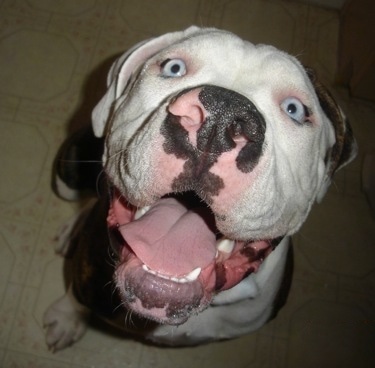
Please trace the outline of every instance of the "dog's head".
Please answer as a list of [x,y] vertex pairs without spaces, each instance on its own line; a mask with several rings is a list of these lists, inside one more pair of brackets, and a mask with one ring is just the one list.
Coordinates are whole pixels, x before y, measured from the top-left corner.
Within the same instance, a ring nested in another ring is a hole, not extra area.
[[214,294],[234,286],[252,272],[256,272],[262,261],[283,237],[295,233],[304,221],[314,201],[322,197],[334,172],[354,157],[356,149],[349,125],[333,99],[310,71],[306,71],[295,58],[270,46],[252,44],[224,31],[192,27],[183,32],[173,33],[139,44],[120,58],[113,66],[108,76],[108,91],[92,113],[95,135],[107,137],[103,163],[113,188],[108,223],[120,246],[116,277],[117,284],[127,304],[138,313],[164,323],[177,324],[206,307]]

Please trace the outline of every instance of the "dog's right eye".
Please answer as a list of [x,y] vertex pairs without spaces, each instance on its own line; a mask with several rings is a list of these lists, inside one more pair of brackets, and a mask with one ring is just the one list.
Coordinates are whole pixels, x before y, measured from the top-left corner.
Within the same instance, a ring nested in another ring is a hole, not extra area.
[[186,74],[186,70],[187,71],[185,62],[181,59],[167,59],[160,64],[161,70],[161,74],[163,77],[172,78],[181,77]]
[[310,115],[309,109],[298,99],[293,97],[288,97],[281,102],[281,109],[294,121],[299,124],[304,124],[302,123],[307,122],[307,119]]

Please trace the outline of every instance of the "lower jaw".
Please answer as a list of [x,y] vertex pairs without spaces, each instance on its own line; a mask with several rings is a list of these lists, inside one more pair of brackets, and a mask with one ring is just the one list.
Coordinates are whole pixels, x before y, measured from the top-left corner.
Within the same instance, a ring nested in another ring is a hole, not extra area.
[[124,302],[132,311],[141,316],[159,323],[173,325],[179,325],[183,323],[193,314],[197,314],[208,306],[214,293],[207,290],[203,285],[214,284],[214,282],[202,281],[202,274],[196,281],[181,284],[173,281],[161,278],[148,272],[143,269],[142,264],[135,256],[129,256],[127,262],[119,265],[116,272],[116,283]]
[[[184,323],[191,315],[199,313],[209,305],[215,293],[231,288],[252,272],[256,272],[263,261],[276,245],[271,242],[263,242],[251,243],[244,247],[240,241],[237,245],[242,250],[237,252],[237,257],[224,259],[220,257],[204,268],[196,280],[189,282],[176,282],[166,277],[160,277],[154,273],[148,272],[141,261],[125,245],[120,252],[120,261],[116,269],[115,280],[123,301],[130,309],[140,316],[163,324],[176,325]],[[250,257],[244,255],[245,249],[255,254]],[[257,245],[261,247],[257,250]]]

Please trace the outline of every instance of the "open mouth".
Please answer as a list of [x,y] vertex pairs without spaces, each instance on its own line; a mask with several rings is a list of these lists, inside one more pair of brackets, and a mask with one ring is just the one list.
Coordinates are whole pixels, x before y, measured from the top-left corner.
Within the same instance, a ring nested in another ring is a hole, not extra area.
[[130,204],[117,189],[114,189],[107,221],[113,245],[117,253],[119,260],[116,270],[116,282],[125,303],[138,314],[161,323],[180,324],[186,321],[190,315],[195,314],[206,308],[216,293],[233,287],[250,274],[257,271],[262,262],[281,240],[281,238],[245,242],[227,238],[217,230],[213,214],[210,208],[192,192],[188,192],[165,196],[150,206],[138,209]]

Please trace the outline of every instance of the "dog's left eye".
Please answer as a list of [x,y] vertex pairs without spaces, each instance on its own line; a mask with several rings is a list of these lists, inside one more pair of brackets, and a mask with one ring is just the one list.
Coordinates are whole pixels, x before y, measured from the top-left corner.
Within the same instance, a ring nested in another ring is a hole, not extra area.
[[166,60],[162,62],[160,66],[161,66],[162,76],[165,77],[170,77],[174,78],[176,77],[180,77],[186,74],[187,68],[186,70],[186,65],[184,61],[180,59],[166,59]]
[[310,114],[309,109],[298,99],[293,97],[289,97],[282,101],[281,105],[280,105],[283,111],[294,121],[300,124],[305,123]]

